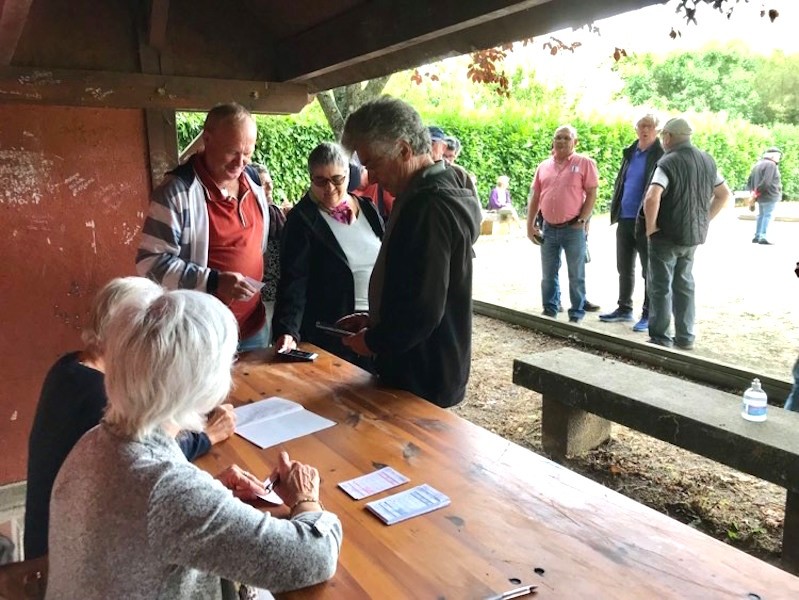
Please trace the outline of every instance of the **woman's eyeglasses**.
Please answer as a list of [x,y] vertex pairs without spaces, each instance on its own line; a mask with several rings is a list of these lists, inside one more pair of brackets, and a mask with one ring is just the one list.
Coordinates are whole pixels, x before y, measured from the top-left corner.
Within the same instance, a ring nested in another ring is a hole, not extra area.
[[347,179],[346,175],[335,175],[329,178],[321,176],[315,176],[311,177],[311,180],[314,185],[318,187],[326,187],[330,183],[335,187],[343,185]]

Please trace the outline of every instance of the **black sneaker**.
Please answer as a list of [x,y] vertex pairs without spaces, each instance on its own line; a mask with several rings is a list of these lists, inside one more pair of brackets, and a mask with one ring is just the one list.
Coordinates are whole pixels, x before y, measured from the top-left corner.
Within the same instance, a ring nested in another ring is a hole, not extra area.
[[770,242],[764,238],[765,239],[762,239],[758,240],[758,244],[765,245],[775,245],[771,242]]
[[595,312],[599,311],[601,307],[598,305],[594,304],[587,300],[584,301],[584,305],[583,307],[585,311],[590,312]]
[[670,340],[658,338],[650,338],[646,341],[649,343],[668,348],[672,348],[674,343]]
[[755,243],[759,243],[759,239],[758,237],[754,237],[751,241],[751,242],[757,244]]
[[581,320],[580,318],[574,317],[569,317],[569,322],[575,324],[579,324]]
[[541,314],[543,316],[551,318],[557,318],[557,313],[553,311],[546,309],[544,309]]
[[599,320],[605,322],[632,322],[634,319],[632,312],[617,308],[614,312],[599,315]]

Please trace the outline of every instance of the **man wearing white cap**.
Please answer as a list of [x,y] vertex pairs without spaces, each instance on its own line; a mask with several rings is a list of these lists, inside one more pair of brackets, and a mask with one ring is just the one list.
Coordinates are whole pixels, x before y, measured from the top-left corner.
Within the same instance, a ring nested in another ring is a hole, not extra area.
[[[756,225],[756,232],[752,242],[764,245],[772,244],[766,237],[767,230],[776,204],[782,199],[781,175],[778,167],[782,154],[779,148],[771,147],[766,150],[759,161],[753,166],[747,182],[747,189],[751,191],[759,209]],[[750,210],[754,210],[753,204]]]
[[[709,223],[731,197],[731,191],[718,171],[714,159],[691,144],[692,128],[684,118],[672,118],[664,125],[661,134],[665,154],[659,161],[644,199],[644,210],[649,252],[648,289],[650,300],[649,329],[649,342],[668,347],[674,345],[685,350],[693,349],[695,338],[694,330],[695,310],[694,294],[695,289],[692,271],[695,247],[705,242]],[[676,337],[668,335],[673,311]]]

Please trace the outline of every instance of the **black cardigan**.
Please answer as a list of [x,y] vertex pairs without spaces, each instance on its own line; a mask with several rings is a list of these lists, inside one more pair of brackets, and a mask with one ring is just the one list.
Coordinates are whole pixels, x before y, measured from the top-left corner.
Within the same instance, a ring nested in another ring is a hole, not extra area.
[[[315,326],[317,321],[332,323],[354,311],[354,282],[351,270],[343,251],[315,203],[307,193],[288,214],[282,236],[280,257],[281,271],[273,320],[273,336],[275,340],[282,335],[289,334],[297,340],[307,341],[351,362],[365,366],[358,356],[343,345],[337,337],[318,330]],[[375,235],[382,240],[384,227],[375,207],[370,200],[356,196],[362,213],[367,219]]]

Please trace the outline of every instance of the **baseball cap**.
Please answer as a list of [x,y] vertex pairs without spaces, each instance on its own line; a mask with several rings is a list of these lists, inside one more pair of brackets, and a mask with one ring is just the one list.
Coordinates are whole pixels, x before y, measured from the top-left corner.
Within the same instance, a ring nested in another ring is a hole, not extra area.
[[692,135],[692,128],[688,122],[688,121],[683,118],[679,117],[677,118],[673,118],[667,121],[663,127],[662,132],[674,135]]
[[428,126],[427,128],[432,141],[445,141],[446,135],[443,130],[439,127],[435,126]]

